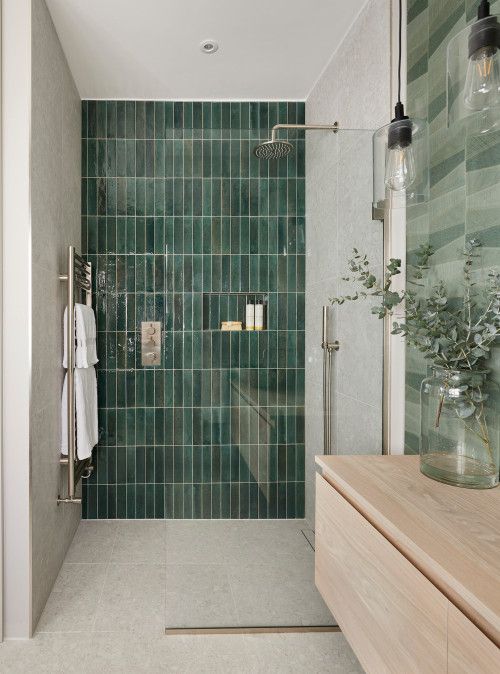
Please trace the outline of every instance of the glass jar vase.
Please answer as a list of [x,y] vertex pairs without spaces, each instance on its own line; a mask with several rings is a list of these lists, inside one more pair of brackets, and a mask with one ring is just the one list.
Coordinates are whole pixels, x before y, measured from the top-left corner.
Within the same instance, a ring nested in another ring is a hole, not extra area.
[[421,392],[420,469],[426,476],[451,485],[480,489],[495,487],[499,480],[499,448],[500,442],[499,423],[499,387],[488,377],[489,371],[449,370],[434,366],[431,376],[422,381]]

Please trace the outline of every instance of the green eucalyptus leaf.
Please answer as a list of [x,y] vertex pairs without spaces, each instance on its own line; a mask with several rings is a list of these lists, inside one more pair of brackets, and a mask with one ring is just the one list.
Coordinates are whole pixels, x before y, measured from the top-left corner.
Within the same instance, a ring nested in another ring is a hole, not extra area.
[[473,415],[476,410],[476,406],[471,402],[466,402],[460,401],[455,403],[457,415],[461,418],[467,418]]

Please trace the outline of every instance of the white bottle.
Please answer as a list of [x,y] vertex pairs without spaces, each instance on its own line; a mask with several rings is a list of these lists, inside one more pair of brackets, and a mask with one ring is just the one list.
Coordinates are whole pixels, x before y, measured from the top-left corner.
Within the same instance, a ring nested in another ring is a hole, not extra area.
[[255,328],[255,305],[252,303],[246,303],[246,312],[245,329],[253,331]]
[[254,325],[255,325],[254,329],[257,331],[262,331],[264,328],[264,306],[262,300],[258,300],[257,304],[255,306],[255,321]]

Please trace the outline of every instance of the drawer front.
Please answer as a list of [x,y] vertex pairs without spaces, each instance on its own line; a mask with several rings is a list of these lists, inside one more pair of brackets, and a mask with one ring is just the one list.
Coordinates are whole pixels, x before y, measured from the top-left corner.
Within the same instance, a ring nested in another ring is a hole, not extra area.
[[491,641],[470,621],[450,602],[448,618],[448,674],[497,674],[500,670],[500,651],[495,644]]
[[385,672],[443,674],[447,671],[447,600],[421,573],[321,476],[317,474],[316,489],[316,585],[339,624],[366,672],[380,674]]

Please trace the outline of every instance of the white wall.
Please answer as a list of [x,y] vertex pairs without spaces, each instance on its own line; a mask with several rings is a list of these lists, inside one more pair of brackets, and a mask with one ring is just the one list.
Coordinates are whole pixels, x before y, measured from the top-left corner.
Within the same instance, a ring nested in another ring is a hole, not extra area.
[[5,637],[28,638],[35,627],[80,519],[80,508],[71,504],[56,505],[58,494],[65,488],[62,479],[64,475],[59,464],[60,404],[62,377],[62,314],[64,307],[64,288],[57,277],[65,267],[67,245],[80,241],[80,218],[81,104],[44,0],[4,0],[3,75],[4,80],[3,135],[4,243],[3,268],[4,298],[4,379],[3,383],[4,419],[4,599]]
[[30,157],[31,57],[31,0],[3,0],[2,32],[2,90],[3,264],[3,471],[2,477],[4,525],[3,555],[4,559],[4,637],[28,637],[30,632],[30,507],[29,484],[29,420],[31,325]]
[[[306,518],[314,521],[314,456],[323,453],[321,307],[333,296],[350,290],[340,278],[345,275],[347,259],[354,246],[367,253],[379,272],[383,261],[383,240],[382,223],[372,220],[372,131],[387,122],[391,109],[390,93],[391,75],[390,42],[391,30],[390,3],[386,0],[369,0],[310,93],[306,102],[306,120],[310,123],[339,122],[341,130],[336,136],[310,132],[307,137],[306,150],[307,259],[306,274]],[[334,334],[341,344],[339,352],[334,356],[333,437],[334,452],[341,454],[380,454],[382,446],[383,324],[372,316],[365,302],[344,305],[334,310]],[[341,129],[365,129],[365,132],[348,132]]]

